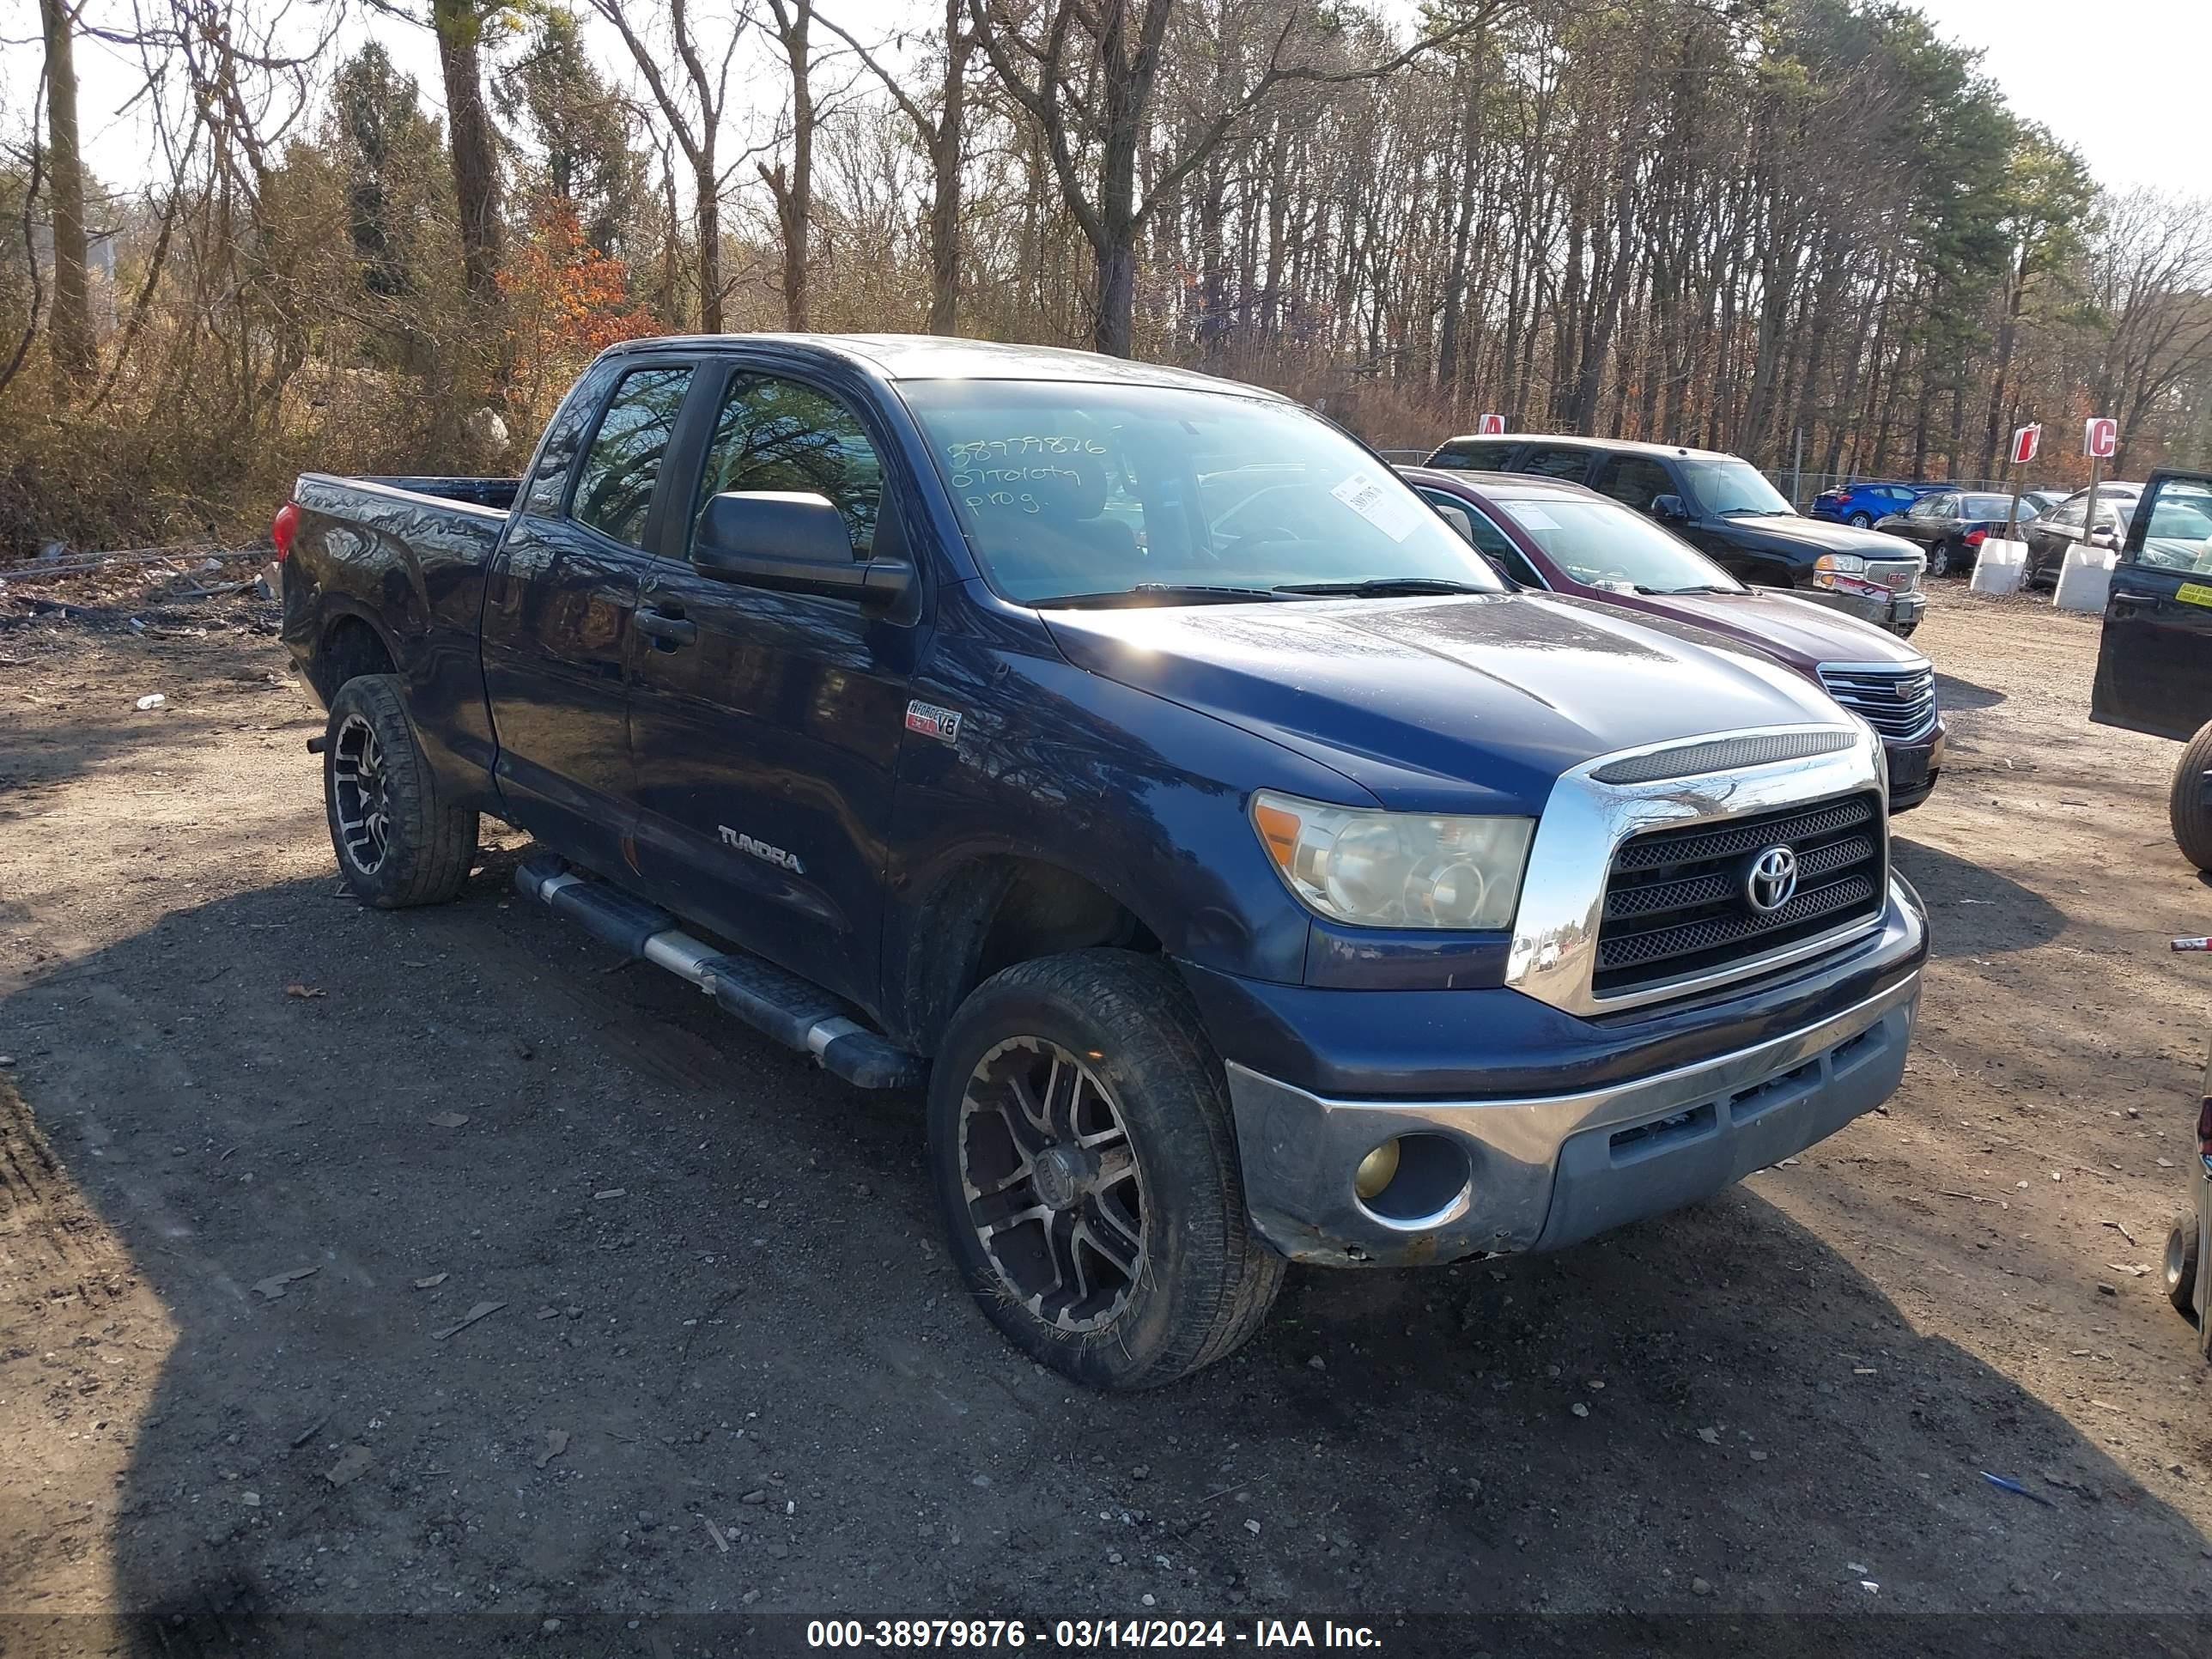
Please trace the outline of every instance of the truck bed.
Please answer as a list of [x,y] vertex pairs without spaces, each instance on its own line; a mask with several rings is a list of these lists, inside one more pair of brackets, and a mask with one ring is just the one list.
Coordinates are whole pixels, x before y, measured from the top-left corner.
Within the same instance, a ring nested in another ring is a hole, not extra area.
[[[282,579],[285,639],[301,659],[327,677],[360,670],[362,652],[402,675],[408,684],[411,710],[453,799],[489,804],[493,746],[477,658],[477,636],[486,578],[523,481],[517,478],[305,475],[295,488],[299,524]],[[317,685],[326,699],[336,683]],[[331,640],[346,641],[332,655]]]

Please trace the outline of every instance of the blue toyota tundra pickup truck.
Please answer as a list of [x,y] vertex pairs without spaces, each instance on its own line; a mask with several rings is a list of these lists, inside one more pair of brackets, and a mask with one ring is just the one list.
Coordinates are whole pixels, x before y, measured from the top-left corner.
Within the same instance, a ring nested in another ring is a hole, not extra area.
[[1084,354],[903,337],[724,337],[630,342],[603,354],[568,394],[520,480],[302,478],[278,519],[286,641],[329,712],[322,750],[329,825],[343,877],[366,902],[392,908],[451,899],[465,882],[483,812],[535,838],[516,884],[860,1086],[926,1085],[929,1164],[954,1255],[980,1310],[1029,1355],[1103,1388],[1161,1385],[1231,1352],[1261,1326],[1289,1263],[1395,1267],[1556,1248],[1706,1195],[1824,1137],[1891,1095],[1904,1070],[1927,944],[1922,905],[1891,868],[1883,753],[1873,731],[1798,676],[1717,635],[1565,598],[1515,592],[1372,453],[1291,401],[1237,384]]

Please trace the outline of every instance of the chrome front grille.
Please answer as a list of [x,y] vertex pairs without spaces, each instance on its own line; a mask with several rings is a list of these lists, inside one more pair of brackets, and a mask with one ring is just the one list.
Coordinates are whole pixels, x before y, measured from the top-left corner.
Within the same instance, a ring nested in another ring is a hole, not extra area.
[[1864,573],[1865,579],[1895,592],[1912,591],[1919,586],[1922,569],[1921,561],[1914,560],[1893,561],[1875,560],[1868,562]]
[[[1590,988],[1601,1000],[1682,978],[1700,978],[1881,916],[1887,884],[1883,816],[1877,797],[1856,794],[1721,823],[1646,832],[1623,842],[1612,860]],[[1775,908],[1762,911],[1753,898],[1753,868],[1765,854],[1787,847],[1795,864],[1795,889]]]
[[1823,665],[1818,671],[1822,686],[1837,702],[1867,720],[1885,739],[1909,743],[1926,735],[1936,726],[1938,715],[1935,678],[1932,668],[1925,667]]

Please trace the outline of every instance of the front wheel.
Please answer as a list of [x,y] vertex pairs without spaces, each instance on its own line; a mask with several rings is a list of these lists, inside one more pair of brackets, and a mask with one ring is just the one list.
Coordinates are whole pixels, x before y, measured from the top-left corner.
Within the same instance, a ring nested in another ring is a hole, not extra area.
[[2186,744],[2173,773],[2169,794],[2169,817],[2172,836],[2183,856],[2201,871],[2212,873],[2212,722],[2206,723]]
[[326,818],[341,872],[352,892],[378,908],[396,908],[446,902],[457,895],[466,880],[477,842],[479,815],[444,803],[436,775],[405,713],[393,675],[374,675],[348,679],[331,701],[324,750]]
[[927,1105],[931,1169],[954,1261],[985,1315],[1024,1353],[1090,1387],[1131,1391],[1167,1385],[1228,1355],[1256,1333],[1279,1291],[1286,1264],[1255,1235],[1248,1219],[1223,1069],[1180,980],[1158,958],[1094,949],[1022,963],[986,981],[957,1011],[934,1062]]
[[2163,1266],[2165,1285],[2169,1302],[2183,1316],[2194,1319],[2199,1316],[2195,1304],[2195,1287],[2198,1271],[2200,1241],[2198,1218],[2195,1212],[2185,1212],[2176,1218],[2167,1237]]

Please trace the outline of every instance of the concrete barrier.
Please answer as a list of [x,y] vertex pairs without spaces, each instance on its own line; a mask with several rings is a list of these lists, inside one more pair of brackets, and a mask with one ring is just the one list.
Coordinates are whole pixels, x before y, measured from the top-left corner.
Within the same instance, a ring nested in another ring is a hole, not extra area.
[[2052,598],[2056,608],[2081,612],[2101,612],[2105,610],[2116,557],[2113,550],[2075,544],[2067,550]]
[[1972,592],[2006,595],[2018,592],[2021,585],[2027,550],[2024,541],[1990,538],[1981,544],[1969,586]]

